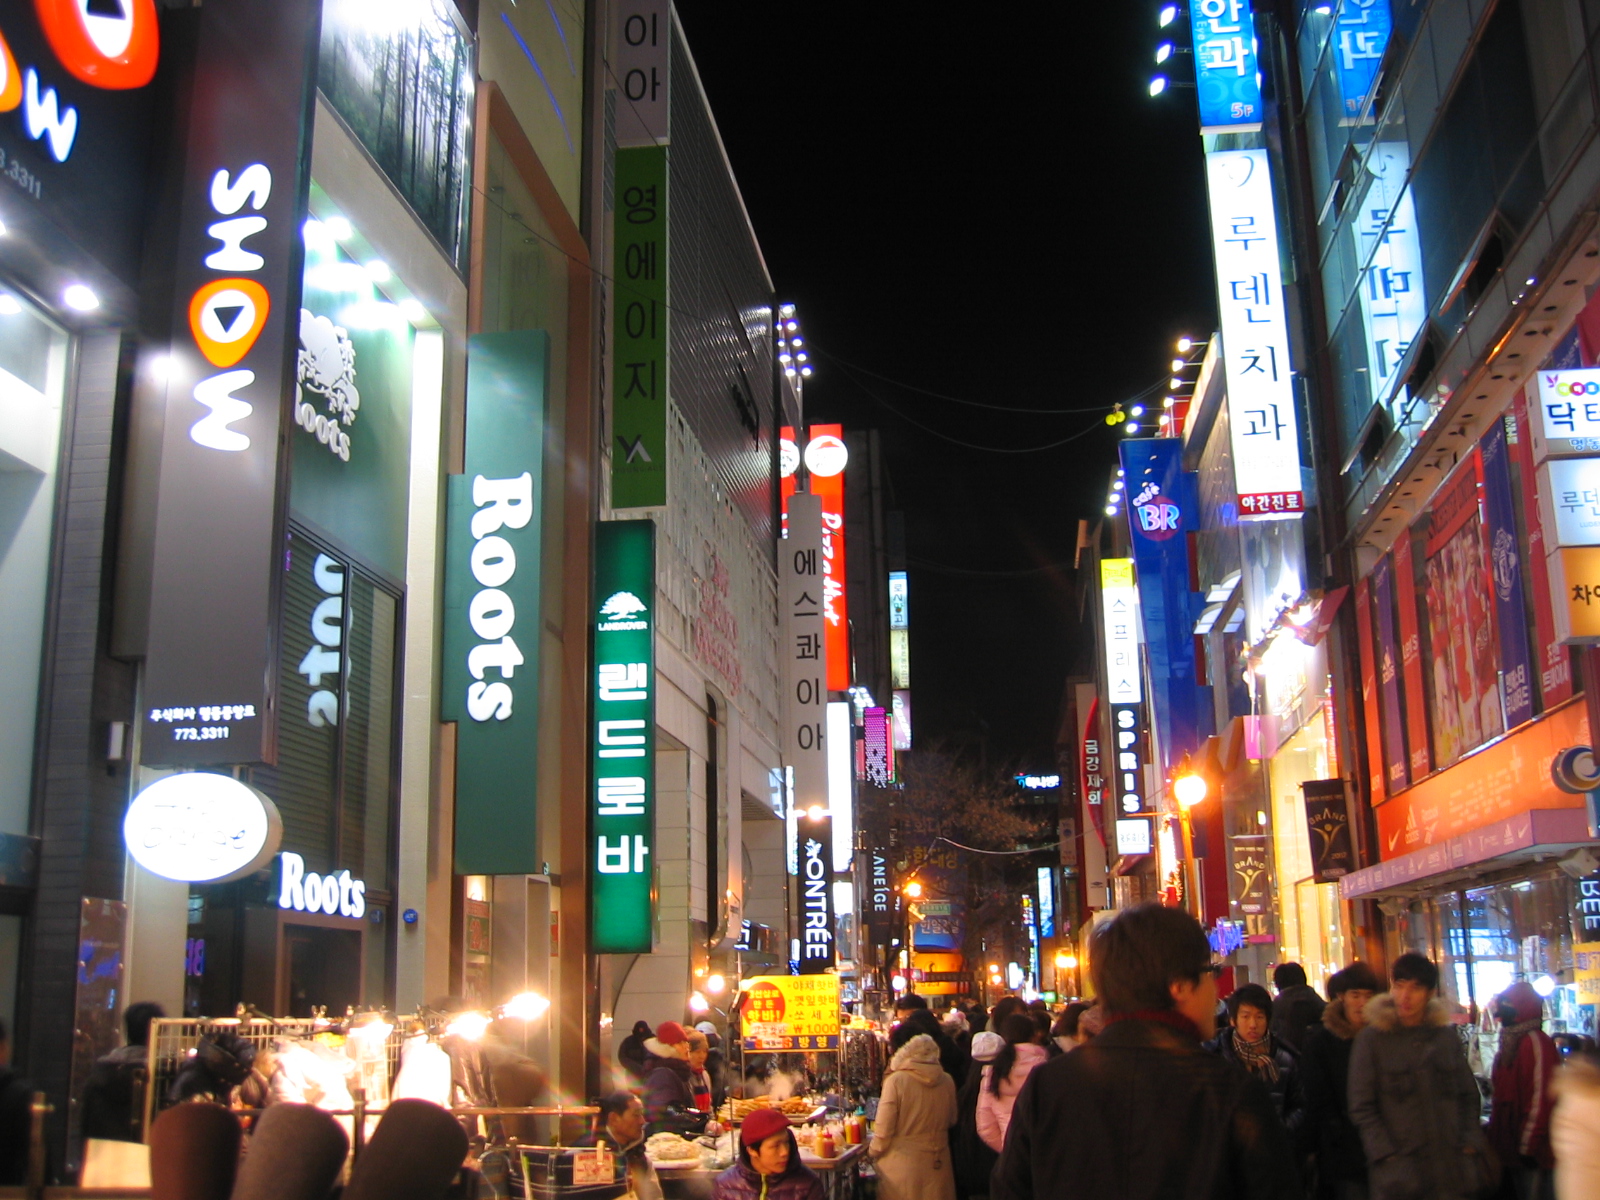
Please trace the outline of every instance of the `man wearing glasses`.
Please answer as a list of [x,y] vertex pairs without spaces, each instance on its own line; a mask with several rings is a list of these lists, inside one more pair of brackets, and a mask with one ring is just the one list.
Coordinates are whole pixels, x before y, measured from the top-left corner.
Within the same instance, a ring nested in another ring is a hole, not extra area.
[[1003,1152],[992,1181],[991,1200],[1044,1200],[1048,1197],[1117,1197],[1121,1200],[1223,1200],[1294,1200],[1300,1193],[1290,1146],[1263,1085],[1233,1064],[1207,1053],[1200,1043],[1214,1035],[1219,965],[1211,964],[1209,940],[1195,918],[1181,910],[1151,904],[1127,909],[1095,932],[1091,949],[1091,972],[1099,1000],[1107,1014],[1105,1030],[1088,1044],[1037,1069],[1017,1097]]

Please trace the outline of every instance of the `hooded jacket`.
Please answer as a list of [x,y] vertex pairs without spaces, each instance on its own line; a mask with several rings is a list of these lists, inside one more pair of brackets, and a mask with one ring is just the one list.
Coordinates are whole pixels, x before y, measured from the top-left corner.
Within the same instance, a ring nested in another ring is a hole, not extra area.
[[990,1200],[1056,1200],[1060,1197],[1130,1200],[1298,1200],[1301,1195],[1287,1138],[1262,1083],[1203,1049],[1198,1031],[1161,1013],[1118,1020],[1077,1050],[1050,1061],[1033,1072],[1015,1101],[1004,1149],[992,1183]]
[[954,1200],[955,1189],[947,1132],[957,1119],[955,1082],[940,1066],[939,1045],[925,1033],[910,1039],[892,1058],[882,1091],[869,1150],[876,1164],[879,1200]]
[[1345,1014],[1342,997],[1325,1007],[1320,1023],[1309,1030],[1300,1061],[1305,1108],[1304,1147],[1316,1157],[1317,1200],[1335,1200],[1343,1183],[1364,1184],[1367,1178],[1366,1159],[1360,1135],[1348,1114],[1349,1067],[1356,1031]]
[[781,1175],[764,1177],[749,1164],[747,1152],[741,1148],[738,1160],[718,1176],[713,1185],[712,1200],[824,1200],[824,1188],[819,1176],[803,1164],[798,1146],[791,1131],[789,1164]]
[[1557,1096],[1551,1123],[1551,1139],[1555,1160],[1555,1189],[1560,1200],[1591,1200],[1595,1193],[1596,1181],[1600,1181],[1600,1058],[1575,1054],[1558,1074],[1555,1089]]
[[997,1153],[1002,1149],[1016,1096],[1033,1070],[1047,1061],[1050,1056],[1044,1047],[1028,1043],[1020,1043],[1015,1046],[1016,1057],[1006,1077],[1001,1081],[998,1095],[991,1091],[990,1084],[993,1067],[983,1066],[976,1108],[976,1124],[978,1133],[986,1145]]
[[672,1055],[669,1048],[652,1037],[646,1043],[644,1103],[648,1134],[666,1131],[681,1133],[699,1133],[704,1129],[708,1115],[696,1109],[692,1088],[690,1064],[685,1060]]
[[[1511,1047],[1496,1055],[1491,1070],[1492,1094],[1488,1138],[1507,1169],[1530,1164],[1549,1171],[1555,1164],[1550,1142],[1550,1120],[1555,1101],[1552,1085],[1561,1059],[1553,1040],[1539,1027],[1509,1036]],[[1528,982],[1517,982],[1500,997],[1515,1010],[1514,1025],[1541,1021],[1543,1013],[1543,1000]],[[1502,1032],[1503,1047],[1509,1034]]]
[[1280,990],[1275,1000],[1269,1028],[1271,1033],[1292,1050],[1298,1052],[1310,1030],[1318,1022],[1327,1002],[1308,984],[1299,984]]
[[651,1028],[647,1022],[641,1020],[636,1022],[631,1033],[624,1038],[617,1051],[618,1060],[624,1069],[635,1079],[642,1082],[646,1075],[644,1067],[645,1051],[645,1041],[653,1037]]
[[1365,1010],[1368,1025],[1355,1038],[1349,1074],[1349,1115],[1360,1132],[1367,1157],[1370,1200],[1466,1200],[1479,1186],[1474,1165],[1465,1160],[1477,1150],[1481,1096],[1444,1003],[1430,999],[1419,1027],[1402,1026],[1391,994],[1376,995]]

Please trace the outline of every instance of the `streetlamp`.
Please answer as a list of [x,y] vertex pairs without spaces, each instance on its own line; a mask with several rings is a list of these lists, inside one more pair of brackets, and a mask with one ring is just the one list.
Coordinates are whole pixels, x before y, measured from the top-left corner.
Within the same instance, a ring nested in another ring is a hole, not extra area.
[[1062,950],[1055,955],[1054,962],[1057,972],[1057,987],[1058,993],[1066,991],[1061,986],[1061,972],[1070,972],[1069,978],[1072,984],[1071,993],[1075,996],[1079,994],[1080,990],[1076,976],[1076,971],[1079,964],[1076,956]]

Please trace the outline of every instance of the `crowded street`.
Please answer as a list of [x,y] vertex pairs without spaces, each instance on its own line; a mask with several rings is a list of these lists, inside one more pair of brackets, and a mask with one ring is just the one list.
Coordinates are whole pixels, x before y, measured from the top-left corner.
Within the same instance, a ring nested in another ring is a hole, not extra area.
[[1152,0],[999,7],[729,4],[724,0],[0,0],[0,1200],[1600,1200],[1600,0]]

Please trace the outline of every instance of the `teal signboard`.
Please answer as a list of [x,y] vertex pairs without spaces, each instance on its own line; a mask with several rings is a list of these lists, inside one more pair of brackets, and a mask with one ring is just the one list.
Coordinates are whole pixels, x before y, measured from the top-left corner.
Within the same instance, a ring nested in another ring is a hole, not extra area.
[[612,507],[620,509],[656,507],[666,505],[667,299],[667,150],[660,146],[617,150],[615,170],[615,286],[613,388]]
[[457,874],[539,874],[536,804],[541,556],[540,505],[549,349],[548,335],[540,330],[475,335],[469,338],[464,473],[449,480],[442,717],[457,724],[454,868]]
[[656,891],[653,883],[655,686],[653,644],[655,587],[655,526],[650,520],[600,522],[595,535],[592,725],[591,946],[595,953],[648,953],[652,950]]

